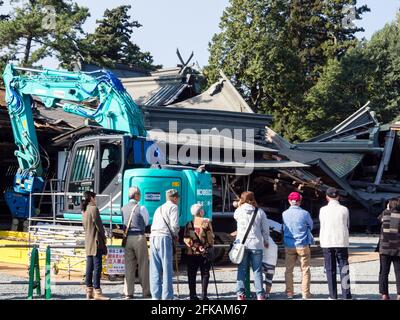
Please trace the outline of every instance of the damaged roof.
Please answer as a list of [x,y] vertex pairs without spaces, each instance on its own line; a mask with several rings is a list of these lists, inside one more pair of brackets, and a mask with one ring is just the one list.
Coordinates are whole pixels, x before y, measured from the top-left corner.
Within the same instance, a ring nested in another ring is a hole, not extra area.
[[210,88],[201,94],[178,103],[172,104],[171,107],[190,109],[195,109],[214,110],[238,112],[250,113],[254,113],[250,107],[230,81],[222,71],[220,71],[221,79],[216,83],[210,86]]

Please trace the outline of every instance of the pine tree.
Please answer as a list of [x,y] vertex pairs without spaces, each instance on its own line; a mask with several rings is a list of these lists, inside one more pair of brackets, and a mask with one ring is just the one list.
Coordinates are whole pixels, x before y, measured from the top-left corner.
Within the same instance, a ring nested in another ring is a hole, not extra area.
[[93,63],[106,67],[113,67],[117,62],[125,64],[131,64],[137,67],[149,70],[153,70],[160,66],[153,66],[153,58],[149,52],[142,52],[138,46],[131,41],[134,29],[140,28],[141,24],[137,21],[132,19],[128,13],[131,8],[131,5],[123,5],[112,9],[108,9],[104,11],[103,19],[96,21],[98,25],[94,33],[88,35],[86,39],[81,44],[85,52],[84,58],[86,62]]
[[46,57],[52,57],[61,58],[61,63],[68,64],[74,52],[79,35],[83,33],[82,26],[89,14],[87,8],[81,7],[69,0],[33,0],[25,1],[20,5],[20,1],[16,0],[11,0],[14,9],[9,13],[9,18],[0,22],[0,49],[9,60],[14,60],[19,59],[20,64],[24,66],[31,66]]

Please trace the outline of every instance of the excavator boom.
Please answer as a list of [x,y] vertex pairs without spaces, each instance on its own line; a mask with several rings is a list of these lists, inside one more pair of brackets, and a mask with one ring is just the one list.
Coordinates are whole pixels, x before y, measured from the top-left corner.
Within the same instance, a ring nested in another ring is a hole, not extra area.
[[40,69],[20,68],[8,63],[3,74],[6,91],[6,101],[16,146],[18,149],[14,152],[19,164],[19,168],[14,180],[13,192],[6,192],[6,201],[15,217],[28,217],[29,213],[28,206],[28,197],[30,193],[42,191],[44,183],[40,149],[34,125],[32,110],[34,103],[33,97],[40,98],[46,108],[61,108],[65,111],[94,121],[100,126],[104,128],[121,131],[134,136],[146,137],[147,133],[145,129],[141,111],[127,92],[118,78],[112,72],[101,70],[89,73],[64,71],[48,69],[38,70]]

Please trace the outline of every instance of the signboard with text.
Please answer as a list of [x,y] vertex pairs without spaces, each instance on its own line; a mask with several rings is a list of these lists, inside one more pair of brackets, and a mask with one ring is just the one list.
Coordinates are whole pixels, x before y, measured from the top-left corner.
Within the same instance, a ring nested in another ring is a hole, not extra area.
[[107,274],[112,275],[124,274],[125,270],[125,265],[124,248],[120,246],[109,246],[107,247],[108,251],[106,261],[107,270]]

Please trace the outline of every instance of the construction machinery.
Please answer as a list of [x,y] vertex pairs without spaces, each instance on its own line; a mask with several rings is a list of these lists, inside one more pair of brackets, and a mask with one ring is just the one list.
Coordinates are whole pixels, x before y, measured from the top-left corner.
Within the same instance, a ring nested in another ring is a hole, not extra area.
[[118,78],[109,71],[101,70],[89,73],[42,69],[20,68],[8,63],[3,74],[6,91],[6,101],[16,146],[15,156],[18,160],[19,168],[15,176],[13,190],[5,192],[5,199],[14,219],[26,219],[40,214],[37,204],[32,199],[32,194],[43,192],[46,178],[42,163],[42,155],[46,149],[38,144],[32,112],[36,99],[40,99],[46,108],[57,108],[69,113],[82,116],[96,125],[86,127],[92,130],[81,130],[69,135],[70,145],[64,168],[63,191],[65,195],[60,213],[64,219],[81,220],[80,202],[82,197],[77,195],[89,190],[108,197],[98,197],[97,202],[103,222],[111,220],[113,224],[122,224],[121,206],[128,202],[127,191],[132,184],[138,186],[142,192],[141,204],[146,206],[150,214],[150,224],[156,208],[165,201],[165,191],[172,188],[177,189],[181,195],[179,206],[180,225],[184,226],[191,219],[190,206],[195,203],[203,204],[206,216],[212,218],[212,184],[210,174],[206,171],[175,167],[164,167],[165,155],[161,153],[155,142],[148,139],[141,111],[127,92]]

